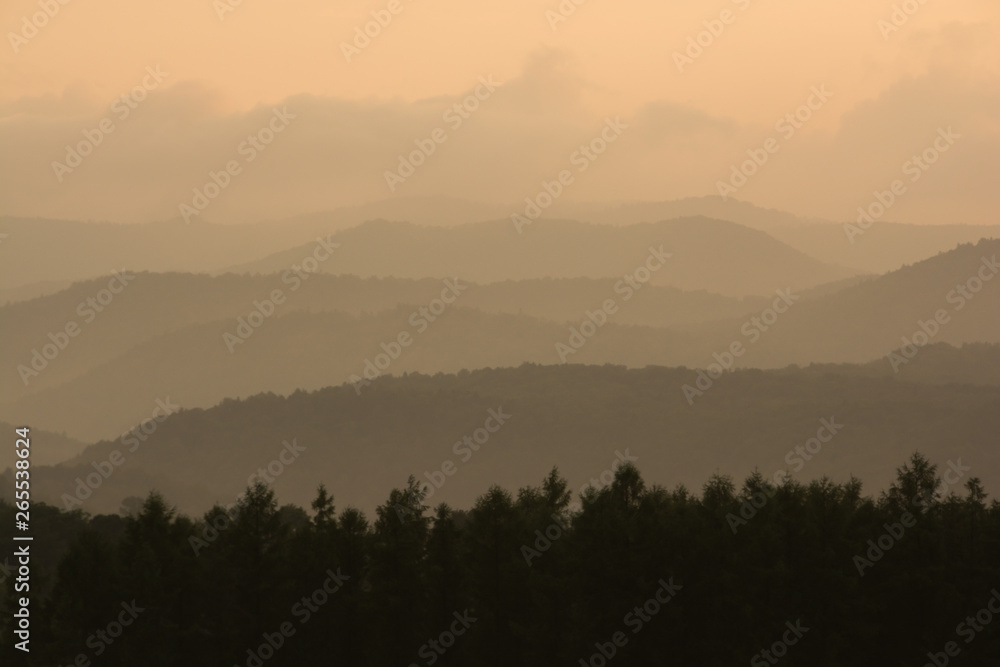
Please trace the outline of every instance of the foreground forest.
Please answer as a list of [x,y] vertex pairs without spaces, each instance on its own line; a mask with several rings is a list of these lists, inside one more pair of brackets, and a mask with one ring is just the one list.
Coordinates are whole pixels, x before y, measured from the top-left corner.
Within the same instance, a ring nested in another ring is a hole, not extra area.
[[[878,497],[864,496],[860,480],[801,482],[752,474],[740,486],[718,473],[705,483],[700,494],[645,483],[634,464],[623,461],[577,496],[554,468],[539,486],[510,491],[492,486],[467,511],[432,504],[414,478],[391,492],[372,518],[351,507],[340,509],[323,486],[309,509],[279,504],[272,489],[257,482],[231,507],[216,506],[196,520],[178,514],[155,492],[125,516],[94,515],[33,506],[33,648],[29,665],[297,665],[666,665],[923,665],[995,665],[1000,657],[1000,502],[988,500],[980,481],[958,462],[936,464],[914,453]],[[3,622],[9,624],[16,572],[5,569]],[[2,630],[4,665],[12,658],[12,627]],[[12,526],[14,507],[0,502],[0,523]]]

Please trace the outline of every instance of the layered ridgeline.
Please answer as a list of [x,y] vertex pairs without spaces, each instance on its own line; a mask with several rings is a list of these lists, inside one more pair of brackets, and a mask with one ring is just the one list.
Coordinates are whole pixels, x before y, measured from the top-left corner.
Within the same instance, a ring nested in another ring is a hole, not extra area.
[[91,278],[123,267],[136,271],[159,271],[214,272],[236,263],[249,261],[272,253],[275,249],[293,246],[375,219],[408,220],[416,224],[451,225],[503,216],[503,209],[442,197],[414,198],[401,197],[360,206],[348,207],[270,222],[239,224],[211,224],[195,216],[188,224],[180,219],[150,224],[121,224],[87,221],[31,219],[0,216],[0,233],[4,233],[4,262],[0,264],[0,304],[25,292],[43,293],[53,285]]
[[[857,274],[852,270],[822,263],[782,243],[763,232],[730,222],[701,217],[617,226],[561,220],[539,220],[518,230],[508,219],[476,223],[446,229],[380,221],[345,230],[331,237],[341,245],[335,260],[324,262],[318,270],[363,276],[420,278],[459,276],[474,282],[496,282],[510,279],[600,277],[618,276],[644,265],[652,247],[670,255],[669,260],[652,272],[651,283],[689,290],[701,289],[732,296],[769,294],[777,286],[804,289]],[[253,262],[230,267],[235,273],[271,273],[285,270],[313,252],[310,243]]]
[[[790,364],[868,362],[882,358],[888,369],[901,372],[918,360],[926,343],[1000,342],[1000,283],[991,272],[1000,241],[964,246],[884,276],[801,294],[783,288],[770,298],[737,300],[705,294],[687,294],[648,285],[635,290],[620,277],[599,281],[535,281],[466,287],[463,281],[358,280],[314,274],[302,281],[295,273],[259,277],[136,275],[103,311],[88,319],[74,317],[79,307],[108,281],[76,285],[71,291],[0,309],[0,316],[10,323],[0,419],[20,420],[90,442],[114,436],[148,418],[161,399],[189,408],[213,406],[224,398],[315,389],[384,374],[451,372],[474,368],[516,366],[524,362],[683,366],[782,367]],[[63,330],[70,319],[80,329],[72,340]],[[36,358],[34,350],[55,356],[50,360]],[[284,302],[272,301],[274,290],[281,290]]]
[[[925,226],[878,222],[859,234],[849,233],[850,225],[796,217],[787,213],[714,197],[692,198],[667,202],[642,202],[605,205],[558,204],[544,214],[578,222],[551,224],[546,217],[517,233],[507,216],[513,208],[438,197],[395,199],[265,223],[221,225],[201,221],[128,224],[0,217],[4,260],[0,265],[0,303],[51,293],[72,283],[123,268],[135,271],[220,272],[237,265],[257,270],[284,270],[263,257],[353,228],[353,237],[360,243],[351,260],[357,264],[345,271],[331,265],[324,270],[365,275],[399,275],[423,278],[451,265],[440,265],[433,249],[461,247],[466,260],[479,257],[486,266],[476,266],[487,281],[551,275],[606,277],[599,269],[616,259],[606,255],[610,244],[593,263],[587,223],[598,223],[619,246],[633,236],[643,237],[646,222],[667,234],[658,242],[679,242],[691,261],[701,261],[696,250],[701,243],[716,243],[725,269],[708,289],[722,293],[751,293],[757,286],[724,280],[741,267],[741,258],[730,255],[733,246],[775,270],[798,272],[803,266],[801,254],[827,265],[806,281],[815,284],[831,280],[831,266],[834,274],[881,273],[981,238],[1000,237],[1000,227],[960,225]],[[772,237],[770,246],[759,237],[718,238],[711,224],[702,229],[681,229],[700,216],[730,222],[747,229],[763,231]],[[685,274],[679,262],[673,284],[690,289],[702,276]],[[401,275],[393,272],[371,247],[375,247],[400,260]],[[436,260],[424,273],[413,256],[418,248],[421,256]],[[505,242],[504,228],[518,237],[518,245]],[[704,267],[715,274],[713,257],[708,256]],[[401,226],[386,226],[385,220],[413,223]],[[623,233],[613,231],[617,225],[636,228]],[[791,287],[804,287],[793,272]],[[446,227],[469,227],[452,235]],[[504,262],[513,263],[510,273],[503,273]],[[295,252],[281,258],[296,262]],[[585,264],[572,264],[577,257],[587,260]],[[496,222],[470,225],[488,219]]]
[[[48,297],[0,307],[0,315],[5,323],[4,346],[0,347],[0,367],[30,366],[33,350],[61,342],[68,322],[74,321],[81,331],[38,376],[27,372],[27,384],[20,373],[0,375],[0,401],[64,383],[150,339],[192,326],[228,320],[231,332],[254,311],[267,310],[275,290],[281,290],[284,301],[276,306],[272,317],[280,317],[292,311],[339,312],[361,317],[393,310],[398,306],[427,306],[446,289],[442,280],[383,279],[289,271],[261,276],[123,273],[124,288],[118,279],[104,278],[82,282]],[[636,289],[620,278],[599,279],[546,279],[477,284],[459,278],[456,284],[461,291],[453,306],[493,314],[521,315],[560,323],[573,322],[611,297],[623,304],[612,320],[619,325],[680,328],[708,321],[742,317],[766,307],[772,299],[761,297],[735,298],[650,285]]]
[[[55,286],[104,274],[113,268],[126,268],[136,271],[170,271],[211,272],[264,257],[284,248],[296,246],[372,220],[406,221],[418,225],[446,227],[481,221],[505,219],[517,206],[490,205],[444,197],[395,197],[388,200],[263,223],[219,225],[195,217],[186,225],[183,220],[145,224],[121,224],[64,220],[29,219],[0,216],[0,233],[4,234],[4,261],[0,266],[0,303],[26,295],[47,293]],[[564,218],[621,225],[703,215],[766,231],[802,226],[808,222],[789,214],[719,197],[704,197],[665,202],[618,205],[558,205],[550,210]]]
[[963,243],[974,243],[984,238],[1000,239],[1000,225],[920,225],[886,222],[876,222],[865,229],[854,223],[824,223],[809,225],[786,225],[768,230],[774,237],[805,254],[825,262],[869,273],[881,273],[897,269],[906,264],[911,264]]
[[[814,299],[805,299],[787,308],[789,312],[759,321],[767,328],[751,323],[748,336],[740,339],[750,345],[741,360],[745,365],[761,367],[819,362],[859,362],[896,352],[890,360],[895,370],[899,369],[919,353],[919,349],[934,341],[955,344],[1000,341],[1000,240],[982,240],[975,244],[965,244],[915,264]],[[717,324],[697,328],[708,335],[717,331]]]
[[[918,449],[943,466],[967,466],[989,486],[1000,486],[1000,454],[995,445],[1000,419],[1000,381],[992,385],[916,383],[895,377],[872,377],[866,369],[831,370],[738,371],[718,379],[691,403],[684,388],[699,383],[696,370],[569,365],[525,367],[378,379],[357,391],[349,385],[281,397],[269,393],[241,401],[228,400],[210,409],[183,410],[112,440],[92,446],[71,462],[55,467],[36,466],[33,476],[33,498],[93,512],[116,511],[126,499],[158,488],[186,511],[235,500],[251,479],[268,479],[285,500],[305,505],[321,480],[336,489],[340,502],[370,509],[379,501],[378,490],[400,483],[412,474],[433,487],[432,499],[467,505],[491,482],[515,488],[542,477],[556,463],[576,489],[626,460],[636,460],[651,477],[665,484],[697,485],[719,468],[743,476],[756,467],[770,480],[781,470],[798,480],[857,475],[876,486],[886,483],[895,464]],[[968,353],[997,362],[998,353],[969,348]]]
[[[79,455],[89,444],[69,437],[64,433],[56,433],[37,428],[31,428],[30,437],[32,446],[31,453],[31,464],[45,466],[55,465],[71,459]],[[28,426],[27,422],[15,424],[0,421],[0,433],[11,434],[16,430]],[[16,452],[11,452],[0,456],[0,468],[14,467]]]

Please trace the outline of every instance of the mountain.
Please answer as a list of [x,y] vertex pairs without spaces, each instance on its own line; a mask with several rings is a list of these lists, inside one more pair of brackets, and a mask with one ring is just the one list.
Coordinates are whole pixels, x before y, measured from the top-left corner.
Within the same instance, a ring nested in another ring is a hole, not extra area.
[[1000,239],[1000,225],[919,225],[884,222],[877,222],[859,234],[857,225],[831,223],[781,226],[768,230],[773,236],[801,252],[825,262],[869,273],[884,273],[924,259],[963,243],[975,243],[982,239]]
[[[420,314],[417,306],[402,306],[384,313],[357,317],[338,312],[311,313],[302,309],[271,318],[241,342],[236,342],[237,321],[229,319],[194,325],[147,340],[64,383],[31,393],[0,405],[0,418],[18,419],[52,430],[61,430],[87,441],[115,437],[151,415],[159,400],[190,408],[211,406],[228,397],[245,397],[261,392],[291,393],[299,389],[312,390],[349,381],[352,375],[362,376],[366,368],[404,333],[409,334],[410,345],[399,349],[385,372],[393,374],[451,372],[472,368],[515,366],[523,362],[559,363],[556,343],[570,340],[568,326],[519,315],[492,315],[456,306],[431,322]],[[612,360],[634,366],[696,361],[711,350],[698,336],[651,327],[629,327],[608,323],[580,350],[566,358],[583,363],[601,363]]]
[[[30,450],[30,460],[32,466],[50,466],[58,464],[80,455],[88,446],[88,444],[61,434],[31,427],[29,432]],[[0,431],[13,441],[15,429],[31,425],[26,422],[16,424],[0,421]],[[0,456],[0,468],[13,467],[15,459],[15,447],[8,447]]]
[[123,224],[102,222],[23,218],[0,216],[0,232],[7,234],[0,249],[4,259],[0,266],[0,302],[45,294],[52,286],[92,278],[123,267],[135,271],[155,271],[213,272],[233,264],[250,261],[281,248],[294,246],[375,218],[406,219],[422,224],[453,225],[502,215],[505,209],[461,200],[429,197],[393,199],[267,222],[229,225],[206,223],[195,217],[189,224],[180,219],[144,224]]
[[72,280],[58,280],[56,281],[44,281],[22,285],[8,289],[0,289],[0,306],[28,300],[57,293],[69,287],[73,282]]
[[[47,339],[38,333],[65,321],[65,310],[79,295],[51,297],[5,308],[1,314],[13,322],[39,320],[30,330],[15,331],[20,357],[7,360],[9,372],[0,418],[20,419],[88,441],[112,437],[148,417],[156,402],[167,397],[184,407],[209,407],[228,397],[318,389],[357,377],[405,332],[410,343],[380,370],[393,374],[450,372],[487,367],[516,366],[524,362],[684,366],[711,369],[717,362],[729,367],[779,368],[791,364],[866,362],[879,359],[895,372],[917,362],[922,347],[888,355],[916,336],[916,343],[1000,343],[1000,291],[988,281],[968,300],[957,289],[987,268],[1000,249],[999,241],[982,241],[837,291],[820,290],[810,299],[789,291],[765,301],[717,302],[731,311],[751,304],[753,311],[717,321],[699,322],[648,314],[650,305],[683,304],[687,298],[669,290],[652,291],[630,303],[608,283],[547,281],[470,288],[434,315],[425,310],[442,293],[444,282],[428,281],[338,279],[316,275],[320,288],[308,299],[308,283],[302,283],[301,300],[270,307],[261,303],[255,328],[245,320],[281,281],[275,275],[250,279],[238,277],[152,276],[147,291],[123,292],[107,309],[107,319],[97,320],[52,361],[25,390],[15,370]],[[552,306],[566,285],[592,288],[580,301],[592,304],[568,322],[557,320],[573,310]],[[534,304],[532,314],[503,312],[521,302]],[[56,297],[65,305],[54,313],[43,304]],[[608,297],[615,300],[612,314],[598,312]],[[629,322],[656,320],[669,326],[635,326]],[[703,296],[689,296],[692,318]],[[935,335],[922,340],[921,324]],[[232,302],[233,294],[242,294],[244,301]],[[431,299],[403,305],[402,300]],[[539,312],[551,307],[550,318]]]
[[873,378],[897,378],[904,381],[938,384],[965,384],[1000,385],[1000,344],[969,343],[956,347],[943,343],[933,343],[920,350],[919,356],[909,363],[900,366],[897,373],[886,359],[882,358],[865,364],[840,364],[814,363],[805,366],[791,365],[782,370],[789,373],[808,373],[816,375],[847,374]]
[[[509,216],[523,206],[488,204],[444,197],[400,197],[261,223],[225,225],[206,223],[195,218],[190,225],[179,219],[150,224],[124,224],[0,216],[0,254],[0,303],[29,299],[123,267],[135,271],[219,272],[229,267],[249,266],[279,250],[300,246],[368,221],[385,220],[442,228],[494,220],[510,225]],[[799,252],[827,264],[849,269],[848,273],[884,273],[963,243],[1000,235],[1000,226],[946,225],[911,225],[878,222],[850,243],[843,224],[801,217],[731,199],[710,196],[660,202],[623,202],[615,205],[560,202],[546,210],[539,221],[524,228],[525,233],[548,222],[570,219],[614,227],[704,216],[765,232]],[[562,277],[606,276],[598,273],[570,273]],[[494,280],[514,279],[519,276],[512,272]],[[431,274],[417,274],[410,277],[424,278]],[[395,275],[382,272],[369,275]]]
[[[333,258],[319,265],[320,271],[368,276],[414,278],[459,276],[466,280],[483,283],[534,278],[620,277],[643,266],[654,247],[672,255],[663,267],[652,272],[651,283],[689,290],[704,290],[730,296],[763,295],[783,287],[804,289],[851,276],[857,272],[818,262],[759,231],[730,222],[700,217],[620,226],[599,225],[566,220],[540,219],[518,231],[509,219],[470,224],[447,229],[376,220],[335,234],[331,241],[341,244]],[[315,242],[273,254],[254,262],[229,267],[233,273],[271,273],[284,271],[308,258],[314,250]]]
[[[184,410],[164,420],[148,438],[97,443],[67,465],[34,471],[33,497],[56,504],[91,475],[93,488],[81,506],[88,512],[115,511],[124,499],[157,488],[185,511],[201,510],[215,501],[230,505],[244,489],[250,476],[271,466],[272,484],[283,501],[307,505],[321,480],[335,494],[338,506],[355,505],[369,511],[383,499],[384,489],[403,484],[410,473],[439,486],[428,502],[467,505],[491,483],[513,488],[535,483],[557,464],[576,489],[631,456],[647,476],[667,486],[700,485],[720,468],[740,479],[757,467],[769,480],[779,469],[802,481],[828,475],[840,480],[855,474],[875,488],[885,488],[899,462],[917,449],[945,468],[951,463],[965,466],[990,489],[1000,484],[1000,453],[995,446],[1000,420],[1000,386],[922,384],[847,374],[782,371],[740,371],[727,376],[691,406],[681,388],[694,377],[689,369],[527,365],[515,368],[379,379],[358,394],[349,386],[225,401],[210,409]],[[0,488],[13,488],[7,479]]]
[[[0,227],[8,236],[0,250],[5,260],[0,265],[0,285],[6,290],[33,284],[84,280],[125,268],[130,270],[206,272],[257,256],[266,248],[304,242],[332,226],[327,221],[290,227],[267,223],[231,226],[193,222],[189,225],[181,221],[144,224],[124,224],[2,217]],[[44,293],[42,285],[38,293]]]
[[[99,313],[87,303],[107,289],[109,277],[78,283],[54,295],[0,307],[0,317],[5,323],[4,346],[0,348],[0,365],[7,367],[30,366],[34,351],[51,344],[50,333],[58,340],[70,320],[82,330],[37,377],[29,376],[27,386],[17,372],[0,376],[0,402],[70,380],[149,339],[198,324],[247,316],[255,307],[253,302],[265,302],[276,288],[281,290],[286,300],[276,309],[279,316],[294,310],[325,312],[339,311],[356,315],[385,312],[401,305],[419,306],[430,303],[442,290],[441,280],[380,279],[315,273],[302,280],[292,272],[273,275],[209,275],[136,273]],[[486,285],[464,283],[459,305],[494,314],[519,314],[561,323],[578,321],[586,311],[598,308],[608,298],[623,299],[623,295],[615,292],[616,279],[578,279],[508,281]],[[770,300],[759,298],[736,299],[703,292],[685,292],[672,288],[649,285],[637,291],[612,318],[616,324],[662,327],[682,327],[710,320],[738,317],[763,308]]]
[[[281,249],[292,247],[373,220],[407,221],[419,225],[446,227],[506,217],[519,207],[481,203],[445,197],[396,197],[389,199],[266,222],[228,225],[206,223],[195,217],[188,225],[181,218],[150,224],[126,224],[0,216],[0,254],[0,303],[48,294],[53,286],[91,278],[124,267],[134,271],[214,272],[231,265],[250,262]],[[601,205],[575,206],[573,210],[596,222],[629,223],[686,215],[732,214],[734,220],[760,229],[795,224],[794,216],[734,202],[722,206],[708,198],[608,209]],[[667,215],[650,215],[661,210]]]
[[[954,345],[979,342],[1000,343],[1000,240],[982,240],[975,244],[963,244],[952,250],[828,295],[796,304],[770,329],[763,332],[742,361],[745,365],[766,367],[791,363],[806,364],[813,362],[860,362],[904,348],[909,353],[909,343],[915,342],[914,355],[927,343],[944,342]],[[706,331],[716,332],[718,325],[703,325]],[[897,368],[908,362],[908,358],[895,364]],[[730,324],[734,332],[738,323]]]
[[825,220],[801,217],[784,211],[764,208],[732,198],[724,199],[717,195],[690,197],[677,200],[653,202],[623,202],[611,205],[563,203],[558,202],[545,212],[580,221],[620,225],[701,216],[730,221],[748,227],[770,233],[776,230],[806,227],[830,222]]

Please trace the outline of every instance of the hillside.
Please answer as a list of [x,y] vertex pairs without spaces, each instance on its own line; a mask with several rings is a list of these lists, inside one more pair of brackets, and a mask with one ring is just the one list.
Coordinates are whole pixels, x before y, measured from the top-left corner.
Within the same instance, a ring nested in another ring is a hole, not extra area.
[[[830,373],[742,371],[725,377],[690,406],[681,388],[696,381],[696,372],[686,369],[524,365],[518,368],[462,372],[455,375],[413,375],[379,380],[358,395],[349,385],[287,396],[261,395],[242,401],[228,400],[209,410],[185,410],[169,418],[131,453],[125,442],[101,443],[87,449],[72,465],[36,469],[35,497],[55,503],[116,448],[125,460],[82,506],[87,512],[116,511],[123,499],[159,489],[186,511],[235,500],[253,473],[279,457],[287,442],[302,448],[272,484],[283,501],[307,505],[321,480],[336,492],[338,505],[357,505],[368,511],[383,500],[384,489],[402,484],[411,473],[423,479],[451,460],[458,468],[433,496],[434,503],[468,504],[491,483],[513,488],[536,483],[557,463],[574,490],[613,465],[620,455],[636,457],[645,475],[669,487],[681,483],[696,487],[720,468],[740,479],[757,466],[766,477],[784,469],[801,481],[828,475],[841,480],[856,475],[875,488],[885,487],[898,463],[917,449],[939,464],[960,460],[991,489],[1000,484],[1000,453],[995,446],[1000,420],[1000,386],[931,385]],[[819,432],[827,441],[807,461],[793,453]],[[476,450],[456,444],[486,425],[494,429]],[[491,411],[502,411],[504,425],[486,421]],[[837,425],[831,441],[821,419]]]
[[[408,306],[380,314],[357,317],[338,312],[322,313],[295,311],[270,319],[243,343],[233,343],[231,353],[224,335],[236,331],[236,320],[211,321],[149,339],[69,381],[0,405],[0,418],[15,418],[52,430],[63,430],[75,437],[91,441],[115,436],[148,417],[158,399],[168,398],[186,408],[211,406],[228,397],[245,397],[261,392],[289,393],[298,389],[313,390],[342,383],[366,370],[366,360],[374,360],[402,332],[408,332],[413,340],[385,370],[391,374],[453,372],[471,368],[515,366],[524,362],[559,363],[556,342],[566,342],[570,336],[567,326],[519,315],[491,315],[465,308],[454,308],[432,323],[421,318],[411,319],[416,307]],[[603,363],[610,360],[630,365],[692,363],[712,349],[699,336],[660,329],[608,324],[578,352],[567,359],[582,363]]]
[[[30,432],[31,449],[30,458],[32,466],[50,466],[62,463],[77,456],[87,448],[88,444],[62,434],[31,427]],[[15,429],[31,425],[27,421],[14,424],[0,421],[0,432],[13,441]],[[8,447],[0,455],[0,468],[12,467],[16,458],[14,447]]]
[[[763,295],[781,287],[804,289],[851,276],[857,272],[819,262],[761,232],[731,222],[697,217],[650,223],[642,223],[615,227],[564,220],[541,219],[517,231],[509,219],[463,225],[445,229],[375,220],[332,236],[341,245],[335,260],[320,264],[320,271],[368,276],[415,278],[460,276],[470,281],[483,283],[534,278],[611,278],[633,271],[645,262],[651,246],[672,254],[666,265],[652,273],[652,283],[688,290],[702,290],[730,296]],[[285,270],[313,252],[309,244],[276,253],[254,262],[229,267],[234,273],[271,273]]]
[[768,230],[775,238],[808,255],[825,262],[869,273],[883,273],[917,262],[963,243],[975,243],[984,238],[1000,239],[1000,225],[921,225],[886,222],[877,222],[861,234],[847,233],[842,223],[823,223],[811,225],[792,225],[777,227]]
[[[188,327],[228,319],[234,323],[255,309],[254,303],[268,300],[273,290],[280,289],[286,299],[275,312],[282,316],[296,310],[348,313],[352,315],[377,314],[404,305],[416,307],[427,304],[440,295],[442,284],[439,280],[382,279],[314,273],[303,280],[290,271],[279,274],[259,276],[225,274],[221,276],[139,273],[99,314],[85,303],[107,287],[108,277],[82,282],[51,296],[0,307],[0,319],[5,323],[4,346],[0,348],[0,366],[12,368],[30,364],[33,351],[50,343],[49,332],[57,336],[72,320],[82,329],[41,374],[28,377],[27,387],[17,371],[0,377],[0,401],[6,401],[67,382],[150,339]],[[560,323],[575,322],[610,298],[622,300],[622,306],[612,317],[614,324],[659,327],[684,327],[707,321],[745,316],[764,307],[770,300],[759,298],[736,299],[703,292],[685,292],[672,288],[649,285],[633,292],[626,304],[623,294],[614,290],[618,279],[578,279],[510,281],[485,285],[468,283],[456,305],[490,314],[522,315]]]
[[[433,297],[441,292],[441,283],[344,279],[320,284],[341,295],[314,310],[307,299],[264,320],[259,329],[245,328],[238,339],[238,305],[227,299],[233,292],[267,285],[274,277],[246,281],[231,275],[220,279],[151,276],[150,281],[163,292],[123,292],[117,316],[101,322],[103,346],[92,346],[82,335],[32,381],[28,391],[18,387],[17,360],[10,360],[7,401],[0,406],[0,418],[20,419],[88,441],[110,437],[147,418],[156,400],[168,396],[184,407],[209,407],[226,398],[269,392],[287,393],[339,384],[364,372],[367,364],[405,331],[413,340],[384,371],[390,374],[452,372],[468,369],[517,366],[524,362],[683,366],[706,368],[718,361],[740,368],[778,368],[792,364],[863,362],[878,360],[894,371],[920,361],[919,349],[893,368],[887,356],[943,311],[945,319],[929,342],[957,345],[975,342],[1000,343],[1000,291],[987,281],[971,300],[954,291],[1000,250],[1000,241],[983,241],[975,246],[967,245],[904,269],[808,299],[791,293],[771,300],[786,312],[776,315],[771,304],[738,317],[705,323],[672,321],[670,327],[628,326],[643,304],[617,300],[618,310],[587,335],[573,334],[569,323],[543,317],[546,304],[556,302],[565,283],[558,281],[484,287],[467,303],[464,294],[432,321],[420,313],[421,304],[396,305],[402,298]],[[600,282],[583,284],[595,288],[590,308],[578,312],[571,325],[579,332],[602,303]],[[177,284],[222,286],[226,289],[191,289],[195,305],[182,314],[184,299],[173,301]],[[527,291],[542,295],[549,290],[530,314],[509,314]],[[649,293],[649,300],[665,305],[679,294],[667,290]],[[7,307],[15,315],[44,302],[38,301]],[[568,309],[552,306],[550,316],[572,314]],[[735,344],[742,353],[726,359]]]
[[698,216],[730,221],[751,228],[771,233],[789,228],[808,227],[830,221],[805,218],[783,211],[760,207],[747,202],[732,198],[724,200],[718,195],[700,196],[668,201],[624,202],[616,204],[581,204],[557,202],[549,211],[560,217],[590,222],[622,225]]
[[[189,224],[179,218],[157,223],[131,224],[0,216],[0,234],[5,234],[0,251],[0,303],[49,293],[53,285],[63,286],[125,267],[134,271],[155,271],[215,272],[233,265],[254,261],[278,250],[290,248],[372,220],[407,221],[414,224],[435,227],[447,227],[506,217],[515,207],[481,203],[446,197],[398,197],[266,222],[243,224],[213,224],[194,217]],[[755,228],[768,229],[797,224],[795,216],[734,201],[724,204],[708,198],[630,205],[624,207],[600,205],[575,206],[571,209],[589,221],[625,224],[682,216],[705,215],[727,219]]]
[[770,330],[764,333],[743,360],[746,365],[766,366],[820,362],[861,362],[897,350],[915,338],[919,346],[928,342],[945,342],[955,345],[979,342],[1000,342],[1000,263],[1000,240],[982,240],[975,244],[964,244],[953,250],[831,294],[797,304]]

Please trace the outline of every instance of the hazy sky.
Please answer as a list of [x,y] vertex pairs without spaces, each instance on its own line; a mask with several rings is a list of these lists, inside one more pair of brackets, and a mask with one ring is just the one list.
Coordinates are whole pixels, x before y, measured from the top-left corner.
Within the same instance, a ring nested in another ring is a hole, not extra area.
[[[0,214],[137,221],[172,218],[231,159],[240,170],[199,217],[224,222],[278,217],[389,197],[434,194],[516,204],[568,168],[575,177],[562,196],[569,200],[659,200],[719,193],[718,183],[771,137],[777,149],[732,197],[800,214],[846,220],[899,178],[906,188],[882,219],[929,223],[997,222],[1000,159],[1000,4],[994,0],[910,0],[897,31],[886,31],[895,3],[875,0],[831,2],[768,0],[673,2],[588,0],[554,26],[558,0],[477,1],[423,0],[285,3],[247,0],[219,15],[227,0],[180,0],[154,4],[114,1],[6,0],[0,9],[7,45],[0,50]],[[438,127],[447,137],[414,173],[391,190],[384,174]],[[575,149],[599,136],[607,118],[619,118],[627,128],[582,172],[570,162]],[[356,30],[391,5],[399,10],[366,47],[345,58],[342,43],[354,40]],[[466,119],[444,113],[491,75],[500,85]],[[809,100],[812,88],[832,92],[791,135],[775,123]],[[273,108],[288,108],[272,143],[253,153],[241,143],[273,121]],[[84,141],[84,130],[102,139],[72,172],[52,164],[67,163],[66,145]],[[951,140],[926,171],[906,164],[951,126]],[[32,37],[22,23],[49,2],[59,10]],[[679,67],[676,55],[713,26],[719,35],[703,34],[701,52]],[[129,108],[117,98],[145,80],[151,91]],[[109,134],[97,130],[102,117],[115,129]]]

